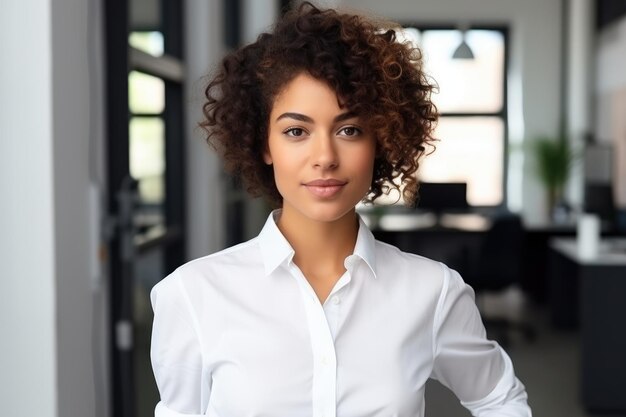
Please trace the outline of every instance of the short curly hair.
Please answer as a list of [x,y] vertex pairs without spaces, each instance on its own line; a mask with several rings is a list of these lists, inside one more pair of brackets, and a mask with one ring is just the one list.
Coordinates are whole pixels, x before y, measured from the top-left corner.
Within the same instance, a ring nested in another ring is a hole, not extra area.
[[377,145],[372,182],[364,201],[371,202],[394,189],[401,192],[407,206],[415,204],[418,188],[416,176],[420,158],[435,140],[432,135],[438,115],[431,98],[434,85],[422,70],[421,51],[410,44],[398,42],[392,24],[330,9],[322,10],[307,1],[297,8],[286,13],[269,33],[262,33],[255,42],[226,55],[205,89],[206,100],[203,106],[204,119],[199,124],[207,133],[207,142],[221,154],[226,170],[242,181],[248,192],[255,196],[264,195],[277,206],[282,205],[282,198],[275,184],[273,168],[265,163],[262,156],[267,145],[269,117],[275,98],[290,81],[303,72],[328,84],[336,93],[342,105],[361,118],[375,138]]

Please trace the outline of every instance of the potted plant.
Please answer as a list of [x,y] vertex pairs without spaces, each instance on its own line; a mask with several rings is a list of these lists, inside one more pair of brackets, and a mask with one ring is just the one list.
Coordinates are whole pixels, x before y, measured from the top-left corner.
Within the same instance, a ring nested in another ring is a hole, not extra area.
[[544,136],[536,138],[531,144],[536,166],[536,173],[546,189],[549,212],[553,220],[557,220],[558,215],[556,215],[559,208],[565,206],[563,198],[563,190],[569,176],[571,167],[576,157],[570,147],[569,142],[565,137],[553,138]]

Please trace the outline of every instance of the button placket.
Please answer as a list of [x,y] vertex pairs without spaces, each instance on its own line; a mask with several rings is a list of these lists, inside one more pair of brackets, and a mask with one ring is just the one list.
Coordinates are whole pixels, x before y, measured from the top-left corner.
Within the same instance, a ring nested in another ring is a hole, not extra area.
[[312,393],[314,417],[319,417],[323,416],[334,417],[336,409],[336,357],[333,338],[322,306],[318,303],[309,302],[308,312],[313,356],[313,386]]
[[312,402],[313,417],[336,417],[336,356],[333,337],[324,308],[301,272],[297,267],[293,266],[289,269],[299,282],[308,322],[313,358],[313,371]]

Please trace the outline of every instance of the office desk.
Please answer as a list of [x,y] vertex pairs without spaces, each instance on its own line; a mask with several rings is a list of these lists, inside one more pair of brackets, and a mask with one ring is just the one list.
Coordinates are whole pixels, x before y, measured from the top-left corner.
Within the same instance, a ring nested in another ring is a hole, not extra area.
[[549,244],[551,239],[557,237],[575,237],[576,233],[576,229],[574,224],[562,225],[546,224],[537,224],[525,225],[523,250],[524,262],[522,268],[522,287],[526,294],[530,295],[533,301],[539,305],[543,305],[547,303],[549,295],[549,290],[548,285],[549,281],[548,276],[550,261],[550,253]]
[[368,225],[377,239],[395,246],[406,252],[418,254],[445,263],[452,268],[458,270],[461,274],[470,267],[471,261],[475,259],[485,232],[491,227],[491,221],[487,218],[477,214],[444,214],[438,217],[431,213],[418,214],[414,212],[404,213],[398,213],[386,214],[375,220],[366,213],[361,213],[364,220]]
[[[583,403],[588,410],[603,412],[626,412],[626,396],[622,395],[626,384],[626,326],[623,322],[626,318],[626,238],[602,239],[598,256],[591,259],[582,259],[578,255],[575,239],[558,238],[552,240],[550,246],[554,254],[552,275],[551,296],[556,298],[554,306],[565,301],[571,303],[567,308],[572,315],[572,305],[577,314],[569,317],[580,323],[582,346],[582,393]],[[557,315],[556,319],[564,319]]]
[[[574,238],[576,235],[576,226],[574,223],[560,224],[548,223],[543,223],[527,224],[524,226],[525,232],[523,255],[524,257],[522,287],[526,293],[532,296],[533,301],[541,305],[545,304],[548,300],[550,290],[548,286],[550,281],[549,276],[552,252],[550,248],[550,241],[554,238]],[[613,237],[618,236],[617,231],[613,229],[607,224],[602,224],[601,230],[604,237]]]

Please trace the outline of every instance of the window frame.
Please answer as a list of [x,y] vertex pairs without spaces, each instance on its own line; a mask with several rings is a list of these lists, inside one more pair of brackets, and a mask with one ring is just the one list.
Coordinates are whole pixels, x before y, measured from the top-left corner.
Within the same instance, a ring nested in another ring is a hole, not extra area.
[[[503,36],[504,46],[502,98],[502,106],[499,112],[443,112],[439,114],[440,118],[481,117],[497,117],[501,119],[503,123],[503,151],[502,160],[503,166],[502,185],[502,199],[500,203],[496,205],[470,205],[469,208],[476,211],[481,211],[504,208],[508,206],[508,190],[509,148],[508,95],[509,64],[510,48],[510,30],[508,25],[502,24],[487,24],[481,23],[463,22],[465,30],[487,30],[500,32]],[[459,30],[459,24],[443,23],[429,23],[410,21],[401,21],[402,28],[412,28],[418,30],[421,34],[425,31],[448,30]]]

